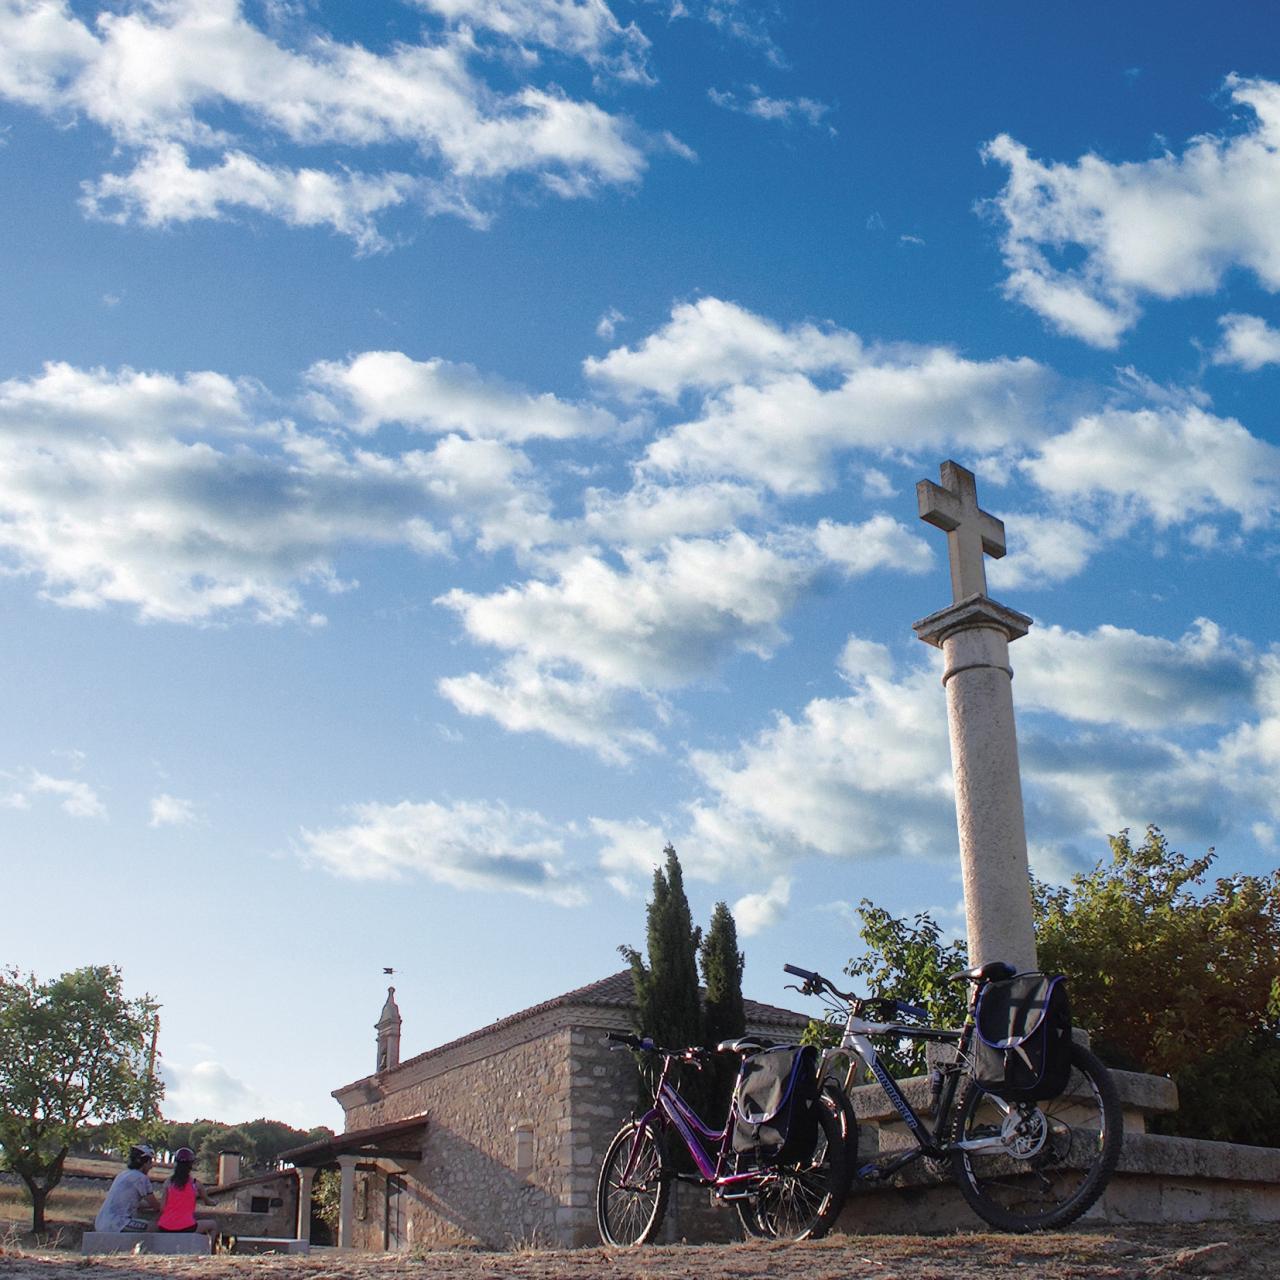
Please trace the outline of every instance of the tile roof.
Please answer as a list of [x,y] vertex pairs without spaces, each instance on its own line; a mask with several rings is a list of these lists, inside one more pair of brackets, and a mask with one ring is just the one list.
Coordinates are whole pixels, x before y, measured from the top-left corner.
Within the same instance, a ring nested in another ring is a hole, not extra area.
[[[629,1010],[636,1005],[631,969],[627,969],[613,975],[570,991],[489,1024],[472,1032],[403,1061],[387,1075],[445,1052],[465,1045],[539,1015],[565,1006],[582,1006]],[[780,1007],[744,998],[744,1011],[748,1024],[765,1024],[803,1029],[808,1023],[810,1017]],[[356,1081],[335,1091],[340,1093],[361,1081]]]
[[388,1155],[399,1154],[405,1139],[415,1131],[424,1131],[427,1124],[426,1114],[411,1118],[344,1132],[335,1136],[315,1141],[280,1153],[280,1159],[294,1165],[319,1166],[334,1162],[339,1154],[356,1152],[371,1155]]

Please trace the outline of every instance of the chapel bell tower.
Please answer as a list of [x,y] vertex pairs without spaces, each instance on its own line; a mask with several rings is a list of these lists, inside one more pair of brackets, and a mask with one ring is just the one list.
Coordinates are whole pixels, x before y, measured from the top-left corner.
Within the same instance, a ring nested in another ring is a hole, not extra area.
[[388,987],[388,994],[379,1019],[376,1025],[377,1037],[377,1061],[376,1072],[381,1073],[392,1069],[399,1065],[400,1047],[401,1016],[395,1000],[395,987]]

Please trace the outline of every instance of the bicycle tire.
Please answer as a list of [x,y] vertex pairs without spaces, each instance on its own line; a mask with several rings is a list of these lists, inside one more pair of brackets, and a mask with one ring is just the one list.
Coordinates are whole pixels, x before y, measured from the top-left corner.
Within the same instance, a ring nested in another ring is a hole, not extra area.
[[760,1190],[753,1199],[736,1203],[739,1219],[748,1235],[760,1238],[793,1240],[818,1239],[827,1233],[842,1209],[848,1194],[852,1168],[848,1161],[847,1131],[842,1122],[838,1103],[824,1095],[816,1102],[819,1131],[813,1151],[807,1158],[789,1162],[766,1174]]
[[[1023,1122],[1031,1122],[1025,1133],[1011,1139],[1026,1146],[1027,1153],[952,1151],[951,1173],[968,1205],[987,1223],[1000,1230],[1018,1233],[1062,1227],[1078,1219],[1100,1198],[1119,1161],[1123,1132],[1122,1112],[1115,1084],[1105,1066],[1091,1051],[1076,1043],[1071,1046],[1072,1074],[1066,1091],[1057,1098],[1022,1107]],[[1004,1117],[985,1092],[970,1079],[961,1094],[951,1132],[951,1142],[999,1135]]]
[[607,1245],[626,1248],[651,1242],[661,1226],[667,1208],[671,1184],[661,1140],[649,1126],[645,1128],[632,1177],[626,1186],[621,1183],[632,1149],[638,1123],[631,1121],[624,1125],[612,1140],[603,1160],[597,1185],[596,1204],[597,1225],[601,1239]]

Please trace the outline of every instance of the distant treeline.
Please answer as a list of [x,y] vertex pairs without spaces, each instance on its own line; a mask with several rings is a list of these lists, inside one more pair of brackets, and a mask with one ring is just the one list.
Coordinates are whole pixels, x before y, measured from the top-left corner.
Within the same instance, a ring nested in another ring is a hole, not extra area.
[[[211,1181],[216,1174],[218,1154],[224,1150],[240,1153],[242,1177],[275,1167],[279,1162],[280,1153],[335,1134],[328,1127],[318,1126],[308,1130],[296,1129],[280,1121],[259,1118],[233,1125],[206,1119],[185,1123],[158,1120],[146,1126],[145,1139],[163,1155],[187,1146],[197,1154],[196,1175]],[[114,1130],[103,1126],[84,1128],[74,1153],[80,1155],[124,1155],[116,1147]]]

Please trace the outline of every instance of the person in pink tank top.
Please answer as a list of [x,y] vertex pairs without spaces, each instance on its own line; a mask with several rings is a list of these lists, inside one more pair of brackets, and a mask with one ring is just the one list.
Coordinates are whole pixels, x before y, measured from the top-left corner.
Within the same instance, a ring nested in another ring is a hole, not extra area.
[[160,1214],[156,1224],[156,1231],[186,1233],[197,1232],[209,1235],[211,1243],[217,1231],[217,1221],[211,1218],[197,1219],[195,1211],[197,1202],[204,1204],[210,1203],[199,1181],[190,1174],[195,1155],[190,1148],[182,1147],[175,1154],[174,1172],[163,1188]]

